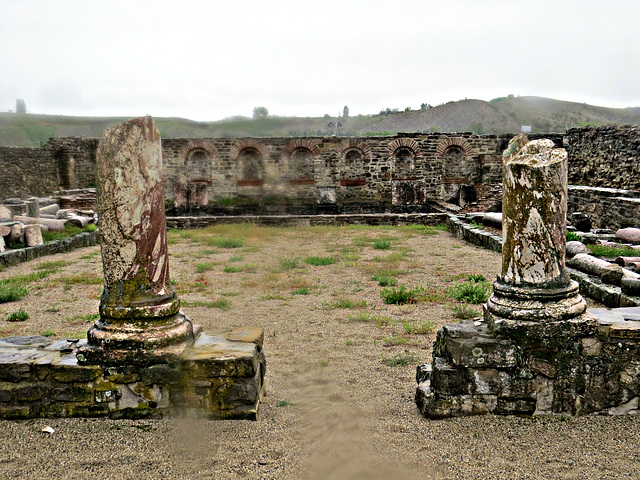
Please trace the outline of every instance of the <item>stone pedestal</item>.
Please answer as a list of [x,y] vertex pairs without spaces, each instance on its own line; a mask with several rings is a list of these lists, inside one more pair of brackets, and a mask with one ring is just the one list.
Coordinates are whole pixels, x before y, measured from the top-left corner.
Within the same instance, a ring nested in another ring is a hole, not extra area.
[[40,215],[40,205],[39,198],[35,197],[30,197],[32,198],[27,199],[26,203],[27,205],[27,214],[28,216],[38,218]]
[[43,239],[41,230],[40,225],[25,225],[23,230],[24,232],[25,242],[28,247],[43,245]]
[[258,327],[234,330],[221,335],[202,334],[175,362],[150,365],[134,361],[123,365],[81,364],[76,356],[87,347],[86,340],[55,340],[39,336],[0,338],[0,419],[18,419],[52,417],[93,417],[132,418],[159,417],[172,414],[190,414],[212,419],[239,419],[256,420],[264,392],[265,358],[262,351],[263,333]]

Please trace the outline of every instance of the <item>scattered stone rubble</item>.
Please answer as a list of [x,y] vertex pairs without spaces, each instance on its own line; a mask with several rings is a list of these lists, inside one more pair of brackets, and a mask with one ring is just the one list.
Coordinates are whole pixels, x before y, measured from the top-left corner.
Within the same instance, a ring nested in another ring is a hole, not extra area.
[[433,418],[493,413],[534,415],[555,414],[579,415],[598,412],[612,415],[638,413],[640,394],[640,308],[587,311],[576,281],[571,279],[565,265],[566,219],[566,153],[546,141],[527,142],[524,136],[514,138],[505,152],[504,185],[503,261],[501,274],[494,284],[494,292],[485,306],[483,319],[445,326],[437,333],[432,364],[418,366],[416,402],[423,415]]
[[[93,208],[95,203],[95,189],[87,189],[85,190],[77,191],[76,195],[71,195],[67,192],[56,192],[53,198],[45,198],[31,197],[25,200],[17,198],[6,199],[0,207],[0,253],[9,248],[18,248],[39,246],[43,244],[42,231],[65,231],[66,225],[70,224],[82,228],[97,221]],[[66,203],[67,208],[61,208],[61,205]],[[93,201],[86,200],[93,195]],[[74,206],[73,199],[79,199]]]
[[[627,228],[616,231],[601,228],[593,229],[585,232],[577,230],[575,225],[568,225],[567,230],[573,231],[581,241],[570,241],[566,243],[567,271],[572,279],[579,282],[582,295],[593,299],[611,308],[640,306],[640,243],[640,228]],[[474,244],[497,251],[502,252],[502,237],[473,225],[481,224],[492,229],[502,228],[502,213],[477,213],[462,215],[450,216],[447,221],[449,230],[456,236]],[[601,259],[591,256],[588,246],[594,244],[613,246],[623,246],[638,250],[638,257],[621,257],[606,259]],[[583,213],[572,217],[584,221]]]

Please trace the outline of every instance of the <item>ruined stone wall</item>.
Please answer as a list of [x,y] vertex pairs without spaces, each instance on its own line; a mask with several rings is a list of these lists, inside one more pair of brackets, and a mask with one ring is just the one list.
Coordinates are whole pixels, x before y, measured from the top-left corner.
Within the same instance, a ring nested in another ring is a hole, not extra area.
[[567,203],[569,212],[581,212],[589,216],[594,228],[604,228],[617,229],[629,227],[640,228],[640,192],[636,190],[627,190],[597,187],[578,186],[570,185],[568,189],[568,196]]
[[[395,136],[371,137],[247,138],[166,139],[162,141],[166,197],[178,206],[218,208],[237,213],[283,213],[282,205],[288,213],[331,213],[337,205],[341,212],[369,212],[384,211],[393,205],[396,210],[418,206],[429,200],[442,200],[462,205],[473,201],[474,185],[502,183],[502,154],[512,134],[479,136],[468,133],[407,133]],[[55,138],[40,148],[0,147],[0,200],[11,197],[46,196],[59,189],[92,187],[95,181],[95,156],[98,140],[86,138]],[[586,127],[570,130],[565,136],[557,134],[533,135],[531,139],[546,137],[569,152],[569,184],[621,187],[633,190],[640,185],[640,168],[637,151],[640,140],[638,127],[621,127]],[[606,200],[601,209],[617,208],[617,203]],[[576,197],[574,212],[582,200]]]
[[58,164],[60,179],[60,185],[63,189],[84,188],[95,186],[95,174],[96,160],[95,156],[99,140],[94,138],[78,137],[60,137],[51,139],[48,143]]
[[48,144],[41,148],[8,147],[0,145],[0,200],[16,197],[21,198],[26,198],[30,196],[47,196],[59,189],[59,175],[57,162],[53,161],[53,152]]
[[13,197],[26,198],[30,196],[49,196],[55,191],[62,189],[83,188],[94,186],[95,182],[95,154],[97,147],[98,139],[68,137],[64,138],[54,138],[40,148],[12,147],[0,146],[0,200]]
[[632,190],[640,188],[640,128],[636,126],[628,126],[611,125],[598,127],[582,127],[569,130],[565,136],[565,147],[568,151],[570,164],[569,173],[569,184]]
[[202,206],[210,202],[246,201],[339,204],[415,205],[430,200],[458,200],[461,186],[501,179],[500,137],[465,134],[416,134],[387,137],[355,137],[259,138],[163,139],[163,157],[165,169],[165,194],[178,206]]

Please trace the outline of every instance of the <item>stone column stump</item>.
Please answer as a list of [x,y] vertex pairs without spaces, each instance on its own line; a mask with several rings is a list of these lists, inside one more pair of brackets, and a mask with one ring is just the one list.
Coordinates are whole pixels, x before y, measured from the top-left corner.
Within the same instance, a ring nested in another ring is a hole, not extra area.
[[85,363],[122,364],[134,362],[139,364],[164,363],[177,359],[187,347],[193,344],[195,338],[193,326],[187,317],[179,311],[180,302],[170,284],[162,174],[162,163],[160,133],[152,117],[143,117],[113,126],[104,133],[97,151],[98,212],[104,274],[104,288],[100,301],[100,318],[87,334],[88,346],[83,353]]
[[493,284],[494,292],[486,305],[485,318],[492,332],[521,326],[521,322],[547,322],[567,320],[578,317],[586,311],[586,303],[580,294],[578,283],[570,279],[565,266],[567,194],[567,155],[565,150],[554,148],[553,142],[545,139],[529,142],[523,134],[513,138],[504,154],[502,236],[503,240],[502,263],[502,272]]

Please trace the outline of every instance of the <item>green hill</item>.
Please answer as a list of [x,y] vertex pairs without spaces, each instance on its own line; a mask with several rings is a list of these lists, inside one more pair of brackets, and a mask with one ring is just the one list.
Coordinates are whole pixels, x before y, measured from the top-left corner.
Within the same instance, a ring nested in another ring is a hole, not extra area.
[[[390,109],[375,115],[361,115],[350,117],[285,117],[271,116],[256,120],[245,117],[236,117],[214,122],[200,122],[174,117],[155,117],[164,138],[217,137],[320,136],[336,134],[342,136],[358,136],[386,134],[394,134],[398,132],[441,132],[510,133],[519,132],[522,125],[530,125],[534,133],[563,132],[569,128],[582,125],[621,124],[640,124],[640,107],[624,109],[601,107],[540,97],[514,97],[510,95],[487,102],[480,100],[462,100],[414,111],[394,111]],[[14,146],[39,146],[51,137],[79,136],[100,137],[107,126],[126,120],[126,117],[82,117],[4,113],[0,113],[0,144]]]

